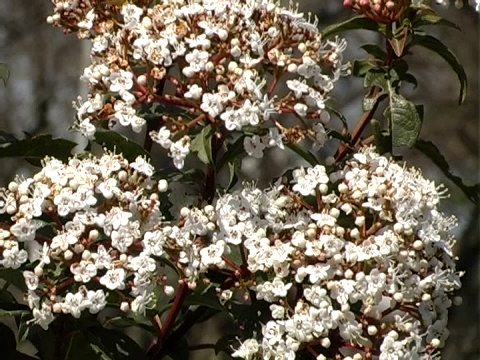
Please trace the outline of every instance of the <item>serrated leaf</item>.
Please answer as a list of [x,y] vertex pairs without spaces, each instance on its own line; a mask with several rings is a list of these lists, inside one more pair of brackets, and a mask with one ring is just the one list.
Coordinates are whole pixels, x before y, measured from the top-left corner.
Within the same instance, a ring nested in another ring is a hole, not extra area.
[[71,153],[72,149],[77,145],[76,143],[65,139],[57,138],[53,138],[52,135],[39,135],[26,139],[13,141],[8,143],[4,143],[0,145],[0,158],[15,157],[25,158],[36,165],[40,165],[40,161],[47,156],[51,156],[63,161],[65,161],[72,156]]
[[132,162],[139,156],[150,157],[149,153],[144,150],[142,146],[135,142],[130,140],[126,137],[114,131],[101,128],[97,128],[95,135],[95,142],[111,151],[115,151],[118,155],[119,153],[123,154],[123,157]]
[[460,87],[459,104],[462,104],[464,102],[468,85],[467,77],[464,69],[452,51],[444,44],[433,36],[423,34],[415,33],[412,43],[414,45],[418,45],[426,48],[432,51],[437,54],[445,60],[456,74],[460,83]]
[[198,157],[203,163],[208,164],[213,164],[212,147],[212,137],[214,133],[213,127],[209,123],[209,125],[203,127],[201,131],[194,137],[190,144],[190,150],[195,153],[196,153]]
[[286,143],[285,146],[299,155],[310,164],[313,166],[318,165],[319,163],[315,156],[309,151],[304,149],[304,148],[292,143]]
[[10,74],[9,70],[6,64],[4,63],[0,63],[0,78],[3,82],[5,86],[9,78]]
[[392,133],[392,146],[402,146],[413,147],[417,141],[421,128],[422,120],[414,103],[404,98],[403,96],[394,93],[390,95],[390,102],[388,112],[390,116]]
[[344,31],[361,29],[362,30],[368,30],[378,32],[380,32],[381,27],[377,22],[366,17],[358,16],[359,17],[354,17],[347,20],[341,23],[331,25],[322,30],[321,33],[323,37],[328,37],[339,34]]
[[454,183],[473,203],[478,204],[479,202],[480,188],[480,184],[469,186],[465,185],[462,179],[456,175],[452,174],[450,167],[444,156],[440,152],[436,145],[430,141],[420,139],[415,143],[415,148],[424,154],[432,160],[438,168],[442,171],[444,175]]

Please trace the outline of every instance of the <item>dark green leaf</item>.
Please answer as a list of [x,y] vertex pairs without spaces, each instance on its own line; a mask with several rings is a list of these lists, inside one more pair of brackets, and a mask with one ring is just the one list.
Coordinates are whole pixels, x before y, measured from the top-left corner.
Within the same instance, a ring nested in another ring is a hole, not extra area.
[[394,93],[390,95],[390,104],[388,110],[390,116],[392,133],[392,146],[402,146],[413,147],[417,141],[421,128],[422,120],[414,103],[413,103],[402,96]]
[[361,16],[357,16],[359,17],[354,17],[347,20],[343,22],[338,24],[334,24],[325,28],[321,33],[323,37],[328,37],[339,34],[344,31],[353,30],[368,30],[378,32],[380,32],[380,25],[375,21],[368,18]]
[[0,63],[0,78],[3,82],[5,86],[7,81],[9,79],[10,73],[8,68],[5,63]]
[[5,132],[0,130],[0,144],[10,143],[13,142],[18,141],[18,138],[13,134]]
[[343,114],[340,111],[333,107],[327,104],[326,105],[326,109],[330,112],[334,114],[339,118],[342,123],[343,127],[343,129],[348,130],[348,125],[347,120]]
[[364,81],[364,86],[365,88],[369,88],[373,86],[377,86],[384,90],[388,89],[388,80],[389,78],[385,70],[376,68],[372,69],[365,74]]
[[444,59],[448,63],[452,69],[456,74],[460,82],[460,86],[459,105],[465,100],[467,88],[467,77],[464,69],[456,57],[450,49],[440,41],[434,37],[427,35],[423,34],[415,33],[412,43],[426,48],[434,52]]
[[386,53],[382,48],[377,45],[373,44],[364,44],[359,47],[364,50],[369,54],[375,57],[376,58],[381,59],[383,60],[387,58],[387,54]]
[[415,148],[430,158],[445,175],[449,179],[459,188],[460,188],[469,199],[471,201],[476,204],[479,204],[480,185],[468,186],[464,184],[462,179],[457,176],[452,174],[450,167],[444,156],[440,152],[438,148],[430,141],[419,139],[415,145]]
[[65,344],[62,344],[64,356],[63,357],[64,360],[73,360],[96,359],[97,354],[90,345],[89,342],[83,333],[77,331],[72,334],[65,339]]
[[2,350],[2,358],[7,359],[13,358],[14,354],[16,350],[16,341],[15,336],[11,328],[6,325],[2,323],[0,323],[0,336],[2,347],[1,352]]
[[190,150],[195,153],[196,153],[198,157],[203,163],[208,164],[213,164],[212,149],[212,137],[214,133],[213,128],[210,123],[209,125],[203,127],[201,131],[194,137],[190,144]]
[[244,147],[243,143],[245,136],[243,135],[239,137],[234,141],[235,142],[226,145],[226,151],[216,164],[217,171],[219,170],[225,165],[231,162],[237,160],[243,153],[244,155]]
[[310,151],[306,150],[302,147],[295,144],[289,143],[287,143],[284,145],[299,155],[310,164],[313,166],[318,165],[319,163],[317,159],[315,157]]
[[188,360],[189,358],[189,345],[187,339],[183,337],[179,339],[174,339],[175,343],[171,345],[168,346],[167,358],[171,359],[172,360]]
[[228,183],[226,187],[225,186],[226,191],[229,191],[238,181],[238,177],[236,172],[237,166],[237,162],[233,161],[227,164],[228,170],[228,175],[229,175],[228,179]]
[[433,10],[429,9],[422,9],[418,11],[416,18],[413,22],[413,25],[415,28],[423,26],[434,25],[441,25],[453,28],[458,30],[462,30],[459,26],[452,22],[443,18],[436,14]]
[[377,150],[380,154],[391,153],[392,151],[392,139],[389,133],[382,130],[380,124],[379,120],[372,119],[370,123],[371,125],[373,134],[375,138],[375,146]]
[[231,353],[232,348],[232,344],[236,343],[237,337],[232,334],[228,334],[223,336],[216,342],[215,347],[215,353],[217,356],[220,352],[224,352],[228,354]]
[[30,312],[23,314],[19,317],[17,317],[18,321],[18,341],[21,342],[27,340],[29,334],[29,330],[31,326],[32,325],[27,322],[31,319],[32,319],[32,315]]
[[111,151],[113,151],[118,154],[120,153],[123,154],[123,157],[132,162],[139,156],[150,157],[149,153],[144,150],[142,146],[137,143],[130,140],[126,137],[114,131],[101,128],[97,128],[95,135],[95,142],[106,148]]
[[47,156],[51,156],[64,161],[71,157],[71,151],[77,144],[69,140],[58,138],[52,138],[52,135],[39,135],[26,139],[14,141],[0,145],[0,158],[13,157],[17,157],[24,158],[36,165],[40,165],[40,161]]
[[198,305],[216,310],[220,312],[226,311],[226,308],[222,305],[220,303],[215,293],[210,291],[205,293],[201,294],[192,293],[188,295],[184,302],[184,306],[196,306]]
[[83,332],[89,341],[90,345],[94,351],[105,359],[120,360],[126,360],[133,359],[138,360],[147,359],[144,351],[140,348],[138,344],[129,337],[121,332],[100,327],[88,327]]
[[26,291],[26,287],[25,280],[23,276],[22,272],[15,269],[9,269],[3,268],[5,269],[0,269],[0,278],[5,280],[8,283],[13,285],[19,289],[23,291]]
[[370,69],[371,70],[374,66],[370,61],[366,60],[355,60],[353,63],[352,72],[354,76],[359,77],[364,77]]

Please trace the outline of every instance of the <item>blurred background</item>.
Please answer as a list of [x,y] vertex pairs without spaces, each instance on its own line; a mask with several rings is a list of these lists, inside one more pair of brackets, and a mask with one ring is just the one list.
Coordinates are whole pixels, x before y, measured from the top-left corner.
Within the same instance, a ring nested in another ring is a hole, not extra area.
[[[71,103],[80,95],[86,96],[86,88],[78,79],[89,60],[88,42],[79,40],[73,35],[64,35],[61,30],[47,25],[45,20],[51,11],[51,3],[47,0],[2,0],[0,12],[0,62],[6,62],[10,70],[10,78],[6,86],[0,85],[0,130],[20,137],[47,133],[81,142],[77,135],[68,132],[67,128],[73,121],[75,113]],[[432,53],[418,48],[408,60],[412,71],[419,80],[418,88],[406,87],[413,101],[425,105],[425,117],[421,137],[434,142],[446,158],[454,174],[460,176],[468,186],[479,182],[479,17],[473,8],[466,6],[460,10],[452,6],[448,9],[438,7],[440,14],[459,25],[463,30],[459,32],[446,27],[435,29],[434,33],[454,52],[465,69],[470,84],[465,103],[460,107],[457,102],[459,87],[456,76],[445,62]],[[459,359],[470,360],[480,360],[479,305],[480,270],[479,265],[480,252],[479,209],[472,204],[460,190],[447,180],[434,164],[417,152],[405,151],[401,152],[409,162],[422,168],[427,176],[445,184],[450,189],[451,197],[444,201],[444,212],[457,214],[459,218],[457,253],[459,257],[458,269],[466,271],[461,292],[464,305],[452,308],[449,328],[451,333],[443,358],[447,360]],[[353,125],[361,116],[361,103],[364,93],[361,80],[350,77],[338,81],[334,96],[335,104]],[[261,161],[245,160],[241,166],[246,178],[255,178],[264,183],[274,175],[278,175],[293,164],[294,155],[272,151]],[[341,7],[341,1],[314,0],[299,0],[301,12],[318,14],[320,27],[346,19],[352,15]],[[1,159],[0,186],[5,186],[10,178],[18,173],[30,174],[31,169],[27,163],[16,159]],[[377,40],[371,33],[354,31],[346,34],[349,46],[345,56],[349,59],[364,57],[365,53],[357,48],[364,42]],[[212,322],[212,331],[220,330],[222,322]],[[265,163],[271,171],[259,173],[258,169],[265,169]],[[211,354],[205,354],[205,359],[212,358]]]

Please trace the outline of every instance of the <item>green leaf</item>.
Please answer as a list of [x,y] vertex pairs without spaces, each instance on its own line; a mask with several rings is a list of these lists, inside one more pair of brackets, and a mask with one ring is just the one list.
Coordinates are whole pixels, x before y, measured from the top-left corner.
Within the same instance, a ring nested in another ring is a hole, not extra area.
[[365,88],[369,88],[373,86],[377,86],[384,90],[387,90],[389,85],[388,84],[388,75],[385,70],[377,68],[373,68],[366,73],[364,79],[364,86]]
[[422,9],[418,11],[416,18],[413,21],[413,25],[415,28],[423,26],[434,25],[440,25],[450,27],[461,31],[461,28],[456,24],[439,16],[431,9]]
[[445,176],[453,182],[458,188],[462,190],[469,200],[478,205],[480,196],[480,183],[473,186],[468,186],[464,184],[463,180],[459,177],[451,173],[450,167],[444,156],[440,152],[436,145],[429,141],[420,139],[415,143],[415,148],[424,154],[432,160],[439,169],[443,172]]
[[392,140],[391,135],[387,132],[382,130],[379,121],[373,118],[370,123],[375,140],[375,146],[377,150],[380,154],[391,153],[392,151]]
[[225,165],[231,162],[237,160],[243,153],[244,155],[244,147],[243,143],[245,136],[246,135],[242,135],[239,137],[232,143],[226,145],[226,151],[220,159],[218,160],[217,165],[217,171],[219,170]]
[[190,144],[190,150],[195,153],[196,153],[198,157],[203,163],[208,164],[213,164],[212,147],[212,137],[214,133],[213,127],[210,123],[209,125],[203,127],[201,131],[194,137]]
[[188,306],[201,306],[219,311],[220,312],[226,311],[226,308],[222,305],[221,305],[215,292],[212,287],[213,291],[208,291],[202,294],[192,293],[187,296],[185,300],[183,305]]
[[216,342],[215,347],[215,355],[219,355],[220,352],[224,352],[227,354],[231,353],[232,348],[232,344],[236,342],[237,338],[234,334],[228,334],[223,336]]
[[343,22],[338,24],[334,24],[327,27],[321,31],[322,37],[328,37],[339,34],[344,31],[353,30],[368,30],[378,32],[380,32],[381,28],[379,24],[375,21],[363,16],[357,16],[359,17],[354,17],[347,20]]
[[387,58],[387,54],[386,53],[382,48],[377,45],[373,44],[364,44],[359,47],[368,53],[376,58],[381,59],[383,60]]
[[89,342],[84,334],[78,331],[69,336],[65,339],[65,343],[62,347],[64,348],[64,353],[63,360],[74,360],[93,359],[97,359],[96,355],[102,352],[97,352],[91,347]]
[[236,161],[232,161],[227,164],[229,177],[228,178],[228,183],[226,187],[225,186],[226,191],[229,191],[238,181],[238,177],[236,171],[238,166]]
[[402,96],[391,92],[390,97],[390,104],[387,112],[389,113],[391,122],[390,121],[392,132],[392,146],[402,146],[413,147],[418,139],[422,123],[422,120],[414,103],[406,99]]
[[304,149],[304,148],[295,144],[289,143],[287,143],[284,145],[299,155],[310,164],[313,166],[318,165],[319,163],[315,156],[309,151]]
[[406,146],[410,147],[414,146],[417,141],[422,125],[422,120],[414,103],[397,94],[390,94],[390,105],[388,109],[391,121],[392,133],[392,146]]
[[95,135],[95,142],[106,148],[111,151],[113,151],[118,154],[120,153],[124,155],[122,156],[131,162],[135,160],[138,156],[150,157],[149,153],[144,150],[142,146],[137,143],[130,140],[126,137],[114,131],[101,128],[97,128]]
[[433,36],[423,34],[415,33],[413,39],[412,44],[421,46],[426,48],[434,52],[444,59],[448,63],[452,69],[456,74],[458,78],[460,83],[460,87],[459,104],[462,104],[465,100],[468,83],[467,82],[467,77],[464,69],[454,54],[450,50],[447,46]]
[[145,352],[140,348],[138,344],[129,337],[121,332],[100,327],[88,327],[83,332],[89,341],[91,347],[102,359],[123,360],[135,359],[138,360],[146,360],[147,358]]
[[5,63],[0,63],[0,78],[3,82],[5,86],[9,78],[10,74],[9,70]]
[[0,269],[0,278],[3,279],[8,283],[13,285],[19,289],[23,291],[26,291],[26,287],[25,280],[23,276],[22,272],[15,269],[7,268],[9,269],[5,268],[4,269]]
[[363,77],[367,74],[369,70],[371,70],[374,66],[372,63],[367,60],[355,60],[353,63],[352,72],[354,76],[359,77]]
[[58,138],[53,138],[52,135],[39,135],[26,139],[13,141],[8,143],[4,143],[0,145],[0,158],[15,157],[25,158],[26,159],[35,165],[40,165],[40,162],[47,156],[51,156],[64,161],[71,157],[71,151],[77,144],[69,140]]

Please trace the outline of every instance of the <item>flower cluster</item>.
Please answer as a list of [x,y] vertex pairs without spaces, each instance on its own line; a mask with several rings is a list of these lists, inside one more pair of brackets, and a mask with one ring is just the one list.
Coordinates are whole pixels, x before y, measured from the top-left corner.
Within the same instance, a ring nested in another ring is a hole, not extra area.
[[409,1],[403,0],[399,1],[389,0],[344,0],[343,5],[347,8],[364,15],[380,23],[389,23],[394,22],[400,19],[409,5]]
[[5,268],[22,269],[28,291],[25,298],[33,312],[33,321],[45,328],[55,319],[54,313],[67,313],[78,318],[84,309],[95,315],[109,303],[122,303],[123,310],[129,308],[136,313],[144,313],[145,307],[153,302],[152,292],[155,287],[171,292],[161,276],[157,274],[158,265],[155,259],[163,254],[169,246],[165,234],[158,229],[163,219],[160,211],[159,193],[166,191],[168,186],[165,180],[153,181],[153,168],[145,159],[140,157],[130,163],[119,155],[107,154],[99,158],[73,158],[66,164],[52,158],[45,159],[42,170],[32,178],[24,179],[18,178],[1,191],[0,212],[3,218],[0,233],[0,265]]
[[[177,168],[182,168],[184,159],[189,152],[190,139],[198,127],[211,124],[218,134],[246,129],[267,138],[262,144],[280,144],[284,141],[299,141],[307,136],[318,143],[313,126],[321,127],[330,120],[324,104],[336,80],[350,71],[342,56],[346,46],[344,39],[323,40],[317,29],[317,20],[310,24],[295,8],[284,8],[272,0],[211,0],[191,1],[183,0],[152,2],[141,0],[127,1],[118,6],[111,2],[92,0],[53,0],[55,13],[47,21],[92,41],[92,64],[86,68],[82,77],[90,86],[90,95],[86,101],[77,105],[77,120],[74,127],[88,138],[95,137],[96,127],[119,124],[140,132],[148,122],[147,130],[153,141],[167,150]],[[301,126],[292,127],[280,121],[280,114],[291,114]],[[275,138],[268,138],[273,131]]]
[[436,206],[444,192],[414,169],[408,169],[376,153],[370,148],[365,148],[348,162],[342,170],[329,173],[321,166],[294,170],[292,185],[283,182],[265,190],[246,185],[243,189],[220,197],[216,205],[216,229],[209,235],[211,242],[200,251],[202,266],[221,268],[236,267],[228,259],[238,246],[243,256],[243,264],[237,264],[235,285],[228,287],[223,284],[218,288],[221,302],[237,301],[253,291],[255,300],[270,303],[268,318],[259,332],[236,347],[232,356],[245,359],[295,359],[298,354],[308,352],[318,359],[335,358],[361,359],[376,356],[381,360],[404,359],[425,359],[436,354],[448,335],[446,325],[454,291],[460,287],[460,273],[456,272],[452,248],[454,241],[451,232],[457,221],[441,213]]
[[317,166],[293,170],[291,181],[283,179],[264,191],[246,183],[242,189],[219,197],[213,206],[183,208],[177,218],[167,223],[160,212],[159,193],[167,190],[166,180],[152,180],[153,168],[141,157],[130,163],[119,155],[107,154],[99,158],[73,158],[66,164],[54,159],[45,159],[43,169],[32,178],[12,182],[2,192],[1,210],[3,217],[0,245],[2,267],[24,270],[27,302],[33,311],[33,321],[46,329],[60,311],[78,318],[85,309],[95,315],[109,303],[119,305],[122,310],[142,314],[157,302],[154,289],[162,289],[168,296],[174,292],[161,268],[162,263],[170,263],[178,269],[179,281],[193,290],[199,282],[211,283],[210,270],[230,275],[224,283],[217,283],[219,299],[226,306],[240,298],[269,303],[268,318],[258,333],[242,342],[232,356],[247,359],[295,359],[297,353],[308,351],[321,359],[338,356],[357,358],[377,356],[382,360],[399,359],[423,359],[435,354],[448,335],[446,327],[453,292],[460,287],[460,274],[455,269],[452,229],[457,221],[441,213],[437,206],[445,192],[414,169],[408,169],[378,154],[371,148],[364,148],[339,170]]

